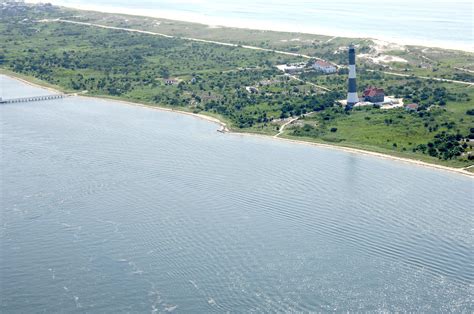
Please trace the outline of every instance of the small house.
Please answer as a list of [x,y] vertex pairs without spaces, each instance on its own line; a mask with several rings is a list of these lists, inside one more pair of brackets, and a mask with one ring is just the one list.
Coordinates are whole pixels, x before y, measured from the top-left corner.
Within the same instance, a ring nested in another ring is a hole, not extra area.
[[416,111],[418,109],[419,105],[415,103],[413,103],[405,105],[405,109],[408,111]]
[[247,86],[246,88],[247,92],[252,94],[256,94],[260,91],[255,87],[251,86]]
[[311,66],[318,71],[320,71],[327,74],[331,73],[335,73],[337,70],[335,66],[325,61],[319,60],[318,60]]
[[164,80],[165,85],[173,85],[178,83],[177,79],[169,78],[168,78]]
[[292,74],[295,73],[304,71],[305,67],[306,67],[306,63],[302,62],[303,63],[296,63],[277,65],[277,67],[278,69],[286,73]]
[[371,86],[366,89],[363,93],[363,100],[366,101],[374,103],[380,103],[384,102],[385,94],[383,89],[378,88]]

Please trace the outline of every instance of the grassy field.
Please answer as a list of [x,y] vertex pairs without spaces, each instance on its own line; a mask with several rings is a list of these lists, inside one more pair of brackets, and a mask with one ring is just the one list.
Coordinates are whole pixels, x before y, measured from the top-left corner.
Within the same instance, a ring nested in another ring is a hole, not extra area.
[[365,64],[374,69],[383,69],[405,74],[412,74],[422,76],[440,77],[463,80],[474,82],[474,74],[459,69],[474,71],[474,57],[472,53],[462,51],[412,46],[388,45],[384,47],[380,47],[372,40],[361,38],[348,38],[289,32],[281,32],[210,26],[201,24],[147,17],[141,17],[119,14],[106,14],[94,12],[74,11],[63,17],[71,20],[120,27],[146,30],[181,37],[187,37],[226,42],[244,45],[251,45],[264,48],[299,53],[322,58],[345,65],[347,55],[340,48],[352,43],[357,44],[359,52],[370,57],[378,57],[382,55],[401,57],[408,62],[374,63],[368,58],[364,59]]
[[[383,71],[449,78],[468,81],[472,79],[467,69],[471,69],[474,54],[432,48],[408,47],[381,52],[371,40],[339,38],[307,34],[285,33],[227,28],[210,28],[205,25],[158,19],[109,14],[27,5],[26,9],[1,12],[9,18],[0,20],[0,60],[3,73],[19,75],[24,78],[69,92],[85,92],[89,95],[132,101],[217,117],[235,131],[274,135],[287,118],[301,117],[287,128],[282,136],[364,149],[456,167],[472,166],[473,143],[468,139],[474,137],[474,115],[466,114],[474,109],[474,90],[470,86],[409,77],[399,77],[382,73]],[[371,107],[348,111],[333,105],[345,96],[347,72],[343,67],[334,75],[324,75],[311,70],[297,76],[299,81],[283,74],[274,66],[292,62],[308,62],[305,58],[272,52],[193,41],[182,38],[173,38],[59,22],[38,22],[38,20],[57,18],[151,31],[181,37],[191,37],[307,54],[340,63],[345,62],[346,52],[342,49],[350,42],[357,42],[359,52],[370,57],[358,59],[359,89],[372,85],[384,88],[390,94],[421,105],[417,112],[409,112],[404,109],[384,110]],[[382,54],[404,57],[408,62],[375,63],[370,58]],[[330,88],[333,92],[324,92],[311,83]],[[257,92],[249,92],[248,87],[255,87]]]
[[[465,116],[465,112],[461,111],[455,104],[444,108],[433,108],[429,117],[422,119],[417,112],[408,112],[404,109],[381,110],[368,107],[355,110],[349,115],[345,114],[341,109],[322,113],[300,119],[300,126],[293,126],[288,129],[287,133],[291,138],[299,137],[314,138],[321,142],[331,143],[344,146],[358,148],[412,158],[459,167],[466,166],[469,162],[454,158],[448,161],[431,157],[412,150],[419,146],[434,140],[434,134],[450,131],[450,123]],[[472,119],[462,121],[455,125],[460,130],[473,125]],[[429,125],[439,125],[439,130],[429,132]],[[460,104],[459,107],[467,108],[468,104]],[[446,115],[454,106],[456,113],[452,112]]]

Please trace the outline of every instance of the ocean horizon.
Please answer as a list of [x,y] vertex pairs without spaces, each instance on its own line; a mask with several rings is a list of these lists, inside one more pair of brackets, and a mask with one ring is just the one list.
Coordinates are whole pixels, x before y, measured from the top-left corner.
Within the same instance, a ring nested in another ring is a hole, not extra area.
[[[347,0],[317,1],[297,0],[290,3],[280,0],[269,2],[265,0],[243,0],[236,2],[223,1],[218,3],[208,0],[181,0],[177,1],[165,0],[158,1],[142,0],[131,2],[120,0],[97,0],[91,5],[90,1],[78,0],[51,0],[52,4],[76,8],[114,13],[122,13],[194,22],[210,25],[318,34],[333,36],[370,38],[410,45],[417,45],[470,51],[474,51],[472,19],[473,5],[470,1],[463,0],[445,1],[427,1],[389,0],[382,3],[374,0],[363,0],[356,3]],[[40,2],[35,0],[30,2]]]

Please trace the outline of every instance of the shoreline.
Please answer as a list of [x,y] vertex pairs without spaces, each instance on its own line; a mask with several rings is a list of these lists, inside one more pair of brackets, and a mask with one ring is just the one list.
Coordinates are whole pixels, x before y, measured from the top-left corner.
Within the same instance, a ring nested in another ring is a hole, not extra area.
[[49,91],[53,93],[58,93],[65,94],[65,92],[55,88],[42,85],[29,81],[20,77],[9,75],[11,74],[5,74],[0,71],[0,75],[3,75],[8,77],[22,82],[33,87],[44,89]]
[[[176,21],[201,24],[213,28],[217,27],[280,32],[316,35],[332,37],[359,38],[373,40],[380,40],[402,45],[417,46],[450,50],[457,50],[470,53],[474,52],[474,46],[467,44],[460,44],[438,41],[425,41],[418,39],[397,38],[381,35],[366,35],[358,33],[348,32],[345,30],[337,30],[320,27],[315,28],[299,27],[290,29],[288,25],[283,25],[273,22],[260,22],[249,20],[220,18],[191,13],[155,9],[151,10],[98,5],[88,4],[71,4],[58,1],[55,5],[71,9],[104,13],[129,15],[133,16],[172,20]],[[27,3],[40,3],[43,1],[37,0],[28,0]]]
[[[276,140],[288,143],[333,149],[341,151],[379,158],[397,161],[428,168],[446,171],[463,175],[474,179],[474,173],[464,170],[467,167],[461,168],[457,168],[440,165],[406,157],[399,157],[387,154],[365,150],[361,149],[308,141],[285,138],[276,136],[245,132],[236,132],[229,129],[226,123],[214,117],[208,115],[195,113],[158,106],[154,106],[142,103],[104,97],[96,96],[76,95],[72,97],[92,98],[103,101],[115,102],[126,105],[174,113],[187,115],[216,124],[220,126],[219,132],[231,135],[249,136],[269,140]],[[7,74],[0,71],[1,74],[13,79],[17,80],[34,87],[41,88],[57,93],[63,93],[63,91],[51,87],[43,86],[39,84],[14,75]]]

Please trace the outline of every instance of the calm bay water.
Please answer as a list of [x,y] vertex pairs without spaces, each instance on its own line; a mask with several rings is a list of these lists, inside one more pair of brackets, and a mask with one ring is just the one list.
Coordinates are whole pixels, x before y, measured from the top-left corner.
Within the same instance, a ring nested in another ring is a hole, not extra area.
[[96,0],[92,2],[85,0],[51,0],[52,3],[112,12],[123,12],[131,14],[167,17],[175,19],[220,25],[315,33],[352,37],[369,37],[388,40],[406,44],[417,44],[433,46],[448,47],[473,51],[473,2],[469,0],[360,0],[356,1],[348,0],[250,0],[228,1],[196,0],[138,0],[133,2],[121,0]]
[[[403,310],[431,312],[473,310],[473,179],[459,175],[392,161],[327,149],[252,137],[217,133],[217,125],[192,117],[98,100],[73,97],[61,100],[0,105],[1,146],[0,313],[46,312],[191,312],[360,311]],[[37,89],[1,76],[2,96],[37,94]]]

